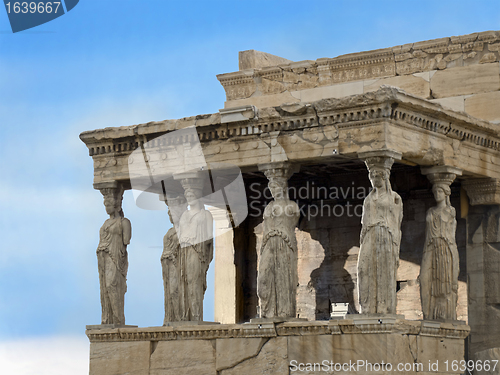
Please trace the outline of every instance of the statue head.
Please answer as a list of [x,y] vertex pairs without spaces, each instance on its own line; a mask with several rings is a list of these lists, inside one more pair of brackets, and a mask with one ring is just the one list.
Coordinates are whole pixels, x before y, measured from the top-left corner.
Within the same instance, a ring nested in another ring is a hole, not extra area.
[[436,202],[439,203],[443,201],[446,201],[446,205],[449,206],[451,205],[450,201],[451,189],[447,184],[441,183],[438,183],[434,184],[432,189]]
[[277,199],[279,200],[287,198],[287,191],[286,193],[287,185],[287,180],[284,178],[276,177],[272,177],[274,178],[271,178],[268,184],[269,189],[271,193],[271,194],[275,200]]
[[185,198],[189,206],[193,204],[199,199],[202,197],[202,189],[194,188],[186,188],[184,194]]
[[390,189],[389,176],[389,170],[381,168],[372,168],[369,173],[369,178],[371,183],[373,187],[378,189],[386,187],[387,188],[388,184]]
[[180,195],[177,193],[173,194],[169,193],[171,194],[166,194],[160,197],[161,201],[162,199],[168,207],[168,213],[170,222],[176,226],[178,223],[182,215],[187,209],[187,204],[184,195]]
[[268,179],[268,187],[274,199],[288,199],[288,180],[293,173],[293,168],[289,165],[284,165],[286,166],[281,166],[264,170],[264,174]]
[[376,189],[384,189],[388,191],[392,191],[389,179],[390,175],[390,171],[394,161],[393,157],[373,156],[368,158],[364,161],[369,171],[369,178],[372,185]]
[[121,207],[122,203],[123,193],[123,187],[119,186],[118,188],[105,188],[100,190],[103,195],[104,199],[104,204],[107,214],[111,216],[117,214],[123,217],[123,212]]
[[184,196],[186,200],[188,205],[192,205],[196,203],[203,195],[204,178],[186,178],[181,180],[181,184],[184,189]]

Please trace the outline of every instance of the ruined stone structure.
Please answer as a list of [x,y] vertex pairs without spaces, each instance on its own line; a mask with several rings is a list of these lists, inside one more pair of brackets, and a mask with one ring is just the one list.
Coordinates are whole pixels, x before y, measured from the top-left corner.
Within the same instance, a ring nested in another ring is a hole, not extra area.
[[[94,375],[143,374],[317,374],[310,370],[294,371],[294,364],[330,361],[341,363],[360,360],[376,363],[422,363],[424,367],[376,373],[436,373],[428,364],[439,361],[439,372],[462,373],[444,364],[465,358],[480,362],[500,358],[500,32],[491,31],[309,61],[294,62],[257,51],[240,52],[240,71],[217,76],[226,92],[227,101],[219,113],[85,132],[80,135],[94,160],[94,188],[131,189],[136,173],[152,178],[142,189],[161,195],[181,196],[193,186],[171,152],[183,148],[193,169],[201,155],[205,162],[197,174],[221,164],[239,167],[246,194],[245,215],[213,202],[219,190],[226,200],[232,193],[229,178],[221,185],[212,177],[197,186],[198,211],[206,211],[199,225],[207,225],[196,244],[186,242],[196,263],[196,278],[199,285],[211,256],[211,238],[206,238],[213,217],[215,276],[215,321],[221,324],[188,324],[146,328],[91,326],[87,333],[91,343],[90,373]],[[200,149],[185,146],[188,136],[184,134],[165,143],[158,137],[194,127]],[[331,303],[348,303],[356,313],[340,320],[329,320]],[[158,181],[152,177],[167,160],[175,166]],[[193,305],[193,316],[183,320],[200,320],[203,314]],[[192,289],[198,304],[203,288]],[[183,234],[181,217],[178,234],[181,243]],[[474,373],[500,373],[498,365],[495,370]],[[282,189],[288,185],[288,198]],[[324,373],[348,373],[336,370]]]

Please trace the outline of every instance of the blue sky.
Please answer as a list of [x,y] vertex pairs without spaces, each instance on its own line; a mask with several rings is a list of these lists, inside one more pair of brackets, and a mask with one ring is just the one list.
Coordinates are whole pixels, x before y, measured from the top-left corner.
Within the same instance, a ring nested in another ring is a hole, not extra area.
[[[98,242],[98,230],[106,218],[101,195],[92,188],[92,161],[85,146],[77,137],[82,131],[111,126],[120,126],[215,112],[224,106],[225,94],[215,75],[238,70],[238,51],[254,49],[278,55],[294,61],[308,60],[479,31],[500,30],[500,1],[275,1],[208,1],[82,0],[71,12],[51,22],[23,32],[12,34],[6,12],[0,7],[0,352],[2,359],[2,342],[26,343],[58,337],[63,346],[66,338],[85,340],[85,325],[100,323],[99,290],[95,250]],[[131,192],[124,196],[124,214],[132,221],[133,237],[128,249],[130,262],[126,300],[126,323],[142,326],[162,325],[163,297],[160,261],[162,239],[170,224],[165,211],[144,211],[135,206]],[[213,319],[213,304],[207,300],[205,318]],[[81,356],[88,356],[85,343],[77,347]]]

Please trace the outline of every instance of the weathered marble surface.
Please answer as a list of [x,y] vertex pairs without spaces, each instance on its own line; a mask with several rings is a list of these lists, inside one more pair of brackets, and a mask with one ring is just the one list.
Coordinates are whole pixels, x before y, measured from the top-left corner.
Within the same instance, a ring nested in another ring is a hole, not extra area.
[[[271,375],[308,374],[328,374],[333,372],[290,371],[296,364],[331,362],[340,364],[361,360],[374,364],[383,362],[393,364],[393,371],[376,373],[389,374],[416,374],[416,371],[396,371],[397,363],[409,364],[420,363],[424,366],[439,361],[439,372],[446,374],[453,373],[444,367],[444,361],[463,360],[464,339],[469,331],[469,326],[440,323],[430,325],[423,322],[414,322],[391,318],[382,318],[380,323],[378,319],[302,322],[226,325],[135,328],[86,331],[91,342],[90,363],[90,375],[163,374],[181,375],[199,374],[216,375],[267,374]],[[423,366],[423,373],[428,372],[428,368]],[[365,373],[362,368],[358,373]]]
[[174,322],[183,320],[184,310],[184,284],[182,283],[184,270],[182,261],[183,259],[176,228],[179,228],[180,217],[187,207],[184,199],[175,198],[171,197],[164,202],[171,205],[168,210],[169,219],[173,226],[168,231],[163,240],[163,251],[160,260],[161,260],[164,289],[165,314],[164,321],[164,326],[169,322]]
[[458,283],[459,269],[459,255],[456,240],[456,212],[450,201],[451,190],[450,185],[459,172],[447,171],[438,172],[437,168],[443,169],[447,167],[435,167],[424,171],[433,185],[432,189],[437,205],[428,210],[426,220],[426,237],[420,274],[421,298],[424,319],[429,320],[439,319],[446,320],[457,320]]
[[269,188],[274,199],[269,203],[264,212],[264,229],[259,260],[257,284],[257,293],[259,297],[260,317],[266,318],[279,317],[295,317],[296,311],[296,293],[298,281],[297,268],[297,244],[295,234],[295,229],[300,215],[298,205],[289,199],[287,190],[288,186],[287,181],[292,172],[290,167],[285,165],[266,168],[264,173],[269,180]]
[[[467,220],[467,269],[469,281],[469,299],[475,302],[469,305],[469,322],[473,334],[470,339],[470,352],[473,358],[476,353],[485,353],[498,354],[498,349],[492,350],[500,347],[500,290],[498,286],[500,282],[500,209],[498,204],[492,204],[500,195],[500,190],[496,181],[492,181],[488,184],[483,180],[478,186],[474,184],[469,185],[467,192],[473,202],[481,202],[480,197],[486,198],[483,203],[489,202],[489,204],[474,206],[470,208]],[[488,186],[490,191],[483,197],[483,192]]]
[[100,238],[97,250],[98,265],[102,313],[102,324],[110,324],[125,325],[124,306],[124,298],[127,290],[126,279],[128,267],[128,261],[127,246],[130,242],[131,236],[131,225],[129,220],[124,217],[121,207],[123,192],[121,185],[116,188],[104,188],[100,190],[103,195],[106,211],[110,216],[100,229]]
[[184,293],[182,320],[193,321],[199,321],[203,320],[203,304],[204,294],[207,287],[207,283],[206,279],[209,266],[213,258],[213,219],[211,213],[205,209],[201,199],[202,195],[203,179],[191,178],[181,179],[181,183],[185,191],[185,197],[190,209],[184,212],[180,218],[179,227],[179,241],[181,248],[181,282]]
[[396,295],[397,287],[396,283],[397,279],[396,274],[399,262],[399,251],[401,239],[401,225],[403,214],[402,198],[392,190],[389,179],[390,169],[394,161],[390,154],[380,153],[379,157],[372,152],[366,159],[366,164],[369,170],[369,175],[373,188],[366,198],[363,205],[362,228],[360,238],[360,246],[358,262],[358,294],[360,309],[360,313],[367,314],[373,313],[384,314],[395,314],[397,300]]
[[[264,64],[250,64],[246,61],[255,54],[268,55],[257,51],[248,51],[240,52],[240,71],[217,75],[219,80],[226,91],[226,107],[252,104],[261,107],[274,103],[298,101],[311,101],[311,95],[326,97],[338,97],[366,92],[384,83],[400,87],[406,91],[424,98],[441,98],[495,91],[500,90],[498,70],[500,35],[498,31],[487,31],[467,35],[424,41],[382,49],[338,56],[334,58],[321,58],[315,61],[311,60],[292,62],[277,57]],[[333,91],[343,91],[344,95],[337,96]]]

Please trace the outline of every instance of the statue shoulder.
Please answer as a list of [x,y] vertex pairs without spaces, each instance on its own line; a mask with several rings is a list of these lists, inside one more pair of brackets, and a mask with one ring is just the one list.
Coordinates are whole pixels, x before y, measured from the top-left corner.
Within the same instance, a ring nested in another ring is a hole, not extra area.
[[392,196],[394,200],[395,203],[398,204],[402,204],[402,200],[400,195],[397,192],[393,191],[392,192]]
[[300,210],[298,205],[295,201],[291,200],[287,200],[286,206],[286,210],[288,214],[294,214],[298,215],[300,214]]
[[213,216],[209,210],[203,209],[202,211],[205,219],[209,220],[213,220]]
[[271,213],[273,206],[274,208],[275,202],[274,200],[273,200],[269,202],[266,206],[264,210],[264,215],[269,214]]

